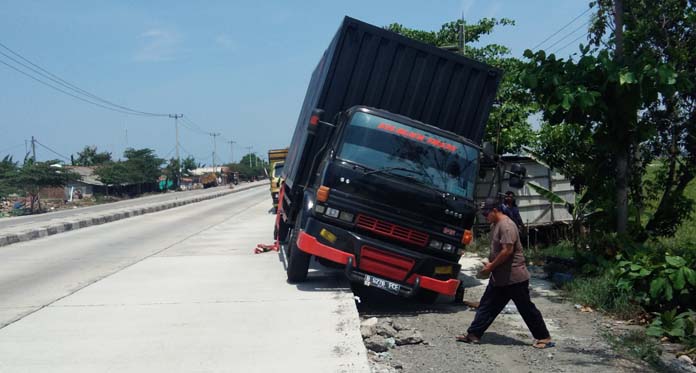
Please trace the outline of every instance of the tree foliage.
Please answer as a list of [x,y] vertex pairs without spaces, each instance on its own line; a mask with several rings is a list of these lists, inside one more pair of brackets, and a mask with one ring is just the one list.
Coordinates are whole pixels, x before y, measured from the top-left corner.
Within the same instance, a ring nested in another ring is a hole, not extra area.
[[439,31],[426,31],[411,29],[397,23],[390,24],[385,28],[403,35],[426,43],[456,51],[468,57],[484,62],[501,69],[504,73],[496,98],[497,104],[492,108],[486,127],[485,140],[495,144],[498,153],[513,152],[518,152],[522,146],[533,144],[535,137],[529,121],[529,116],[538,110],[517,77],[521,71],[524,64],[519,59],[511,57],[509,48],[498,44],[488,44],[481,46],[473,46],[480,43],[480,39],[492,33],[497,26],[514,26],[514,21],[509,19],[484,18],[475,23],[465,25],[466,43],[463,50],[457,47],[459,40],[459,31],[463,23],[459,20],[444,24]]
[[101,181],[108,185],[135,184],[140,186],[145,183],[151,183],[156,182],[161,174],[161,167],[165,160],[156,156],[154,150],[146,148],[138,149],[129,148],[124,151],[124,161],[110,162],[101,165],[95,171]]
[[0,162],[0,198],[3,198],[17,191],[17,189],[14,184],[13,180],[16,174],[18,166],[17,162],[14,161],[12,156],[7,155]]
[[[624,47],[622,55],[616,54],[616,40],[611,32],[614,27],[613,1],[603,0],[589,5],[598,9],[593,19],[589,45],[580,45],[580,54],[575,58],[563,59],[544,52],[524,51],[529,61],[519,77],[543,111],[543,116],[548,126],[541,131],[539,151],[551,166],[562,170],[582,186],[587,186],[593,198],[615,206],[614,212],[627,211],[627,202],[621,196],[622,191],[630,197],[634,213],[633,228],[641,230],[640,213],[645,195],[643,181],[647,164],[656,159],[670,159],[666,164],[670,174],[658,183],[665,190],[656,217],[662,209],[669,221],[661,230],[664,234],[675,228],[690,209],[675,210],[675,195],[683,195],[684,185],[693,178],[694,140],[688,136],[694,124],[693,93],[695,51],[693,29],[694,11],[692,3],[676,0],[658,2],[626,0],[624,18]],[[627,217],[617,213],[616,229],[625,226]]]
[[31,199],[30,211],[34,212],[36,202],[38,202],[38,209],[41,209],[39,198],[39,193],[42,188],[49,187],[64,187],[68,182],[81,179],[79,175],[71,171],[64,169],[58,160],[42,162],[36,162],[31,159],[26,162],[21,166],[10,180],[12,185],[26,194]]
[[95,146],[85,146],[83,150],[78,153],[78,157],[74,160],[73,164],[77,166],[94,166],[101,165],[108,162],[112,161],[111,153],[107,152],[98,152],[97,147]]

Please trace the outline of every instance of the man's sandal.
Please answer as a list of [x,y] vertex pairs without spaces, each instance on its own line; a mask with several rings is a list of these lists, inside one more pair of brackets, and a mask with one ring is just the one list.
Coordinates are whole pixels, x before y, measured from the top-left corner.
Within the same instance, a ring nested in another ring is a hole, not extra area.
[[555,346],[555,342],[548,340],[546,341],[542,340],[538,340],[531,346],[538,349],[543,349],[550,348]]
[[466,343],[474,344],[478,344],[480,343],[480,339],[473,337],[469,335],[460,335],[455,337],[456,341]]

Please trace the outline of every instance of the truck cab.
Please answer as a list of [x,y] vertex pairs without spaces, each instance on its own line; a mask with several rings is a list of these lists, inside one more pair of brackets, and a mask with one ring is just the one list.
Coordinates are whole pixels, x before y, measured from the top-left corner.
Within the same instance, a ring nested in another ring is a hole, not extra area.
[[326,264],[343,266],[349,279],[399,295],[416,297],[431,302],[440,294],[454,296],[458,288],[459,259],[464,245],[472,239],[471,227],[475,218],[474,187],[478,171],[479,147],[461,136],[387,111],[357,105],[340,114],[337,124],[321,122],[311,141],[323,145],[314,160],[316,171],[304,189],[299,211],[296,216],[290,216],[285,212],[299,209],[292,205],[292,198],[285,199],[280,214],[283,222],[295,221],[288,238],[288,280],[296,282],[305,280],[311,255]]
[[270,190],[272,198],[273,204],[273,208],[277,210],[279,193],[282,179],[282,174],[284,163],[284,161],[278,161],[271,164],[269,179],[270,177]]

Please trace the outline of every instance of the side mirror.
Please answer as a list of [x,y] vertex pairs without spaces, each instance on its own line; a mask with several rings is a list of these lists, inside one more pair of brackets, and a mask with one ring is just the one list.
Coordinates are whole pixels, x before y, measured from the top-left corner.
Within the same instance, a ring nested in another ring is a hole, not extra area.
[[510,171],[507,172],[510,174],[509,182],[509,186],[514,188],[518,188],[518,189],[523,187],[525,183],[526,173],[526,168],[522,166],[518,163],[513,163],[511,166]]
[[308,132],[311,136],[316,134],[324,112],[322,109],[313,109],[308,124]]

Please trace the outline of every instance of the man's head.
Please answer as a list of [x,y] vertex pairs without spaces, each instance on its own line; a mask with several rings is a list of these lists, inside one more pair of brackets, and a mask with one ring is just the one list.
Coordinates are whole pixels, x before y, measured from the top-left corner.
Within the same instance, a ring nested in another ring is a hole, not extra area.
[[513,204],[515,199],[515,195],[514,192],[510,191],[505,192],[505,196],[503,202],[507,205],[511,205]]
[[498,215],[500,212],[500,204],[499,200],[495,198],[490,197],[485,200],[483,205],[480,210],[482,214],[490,224],[498,222]]

